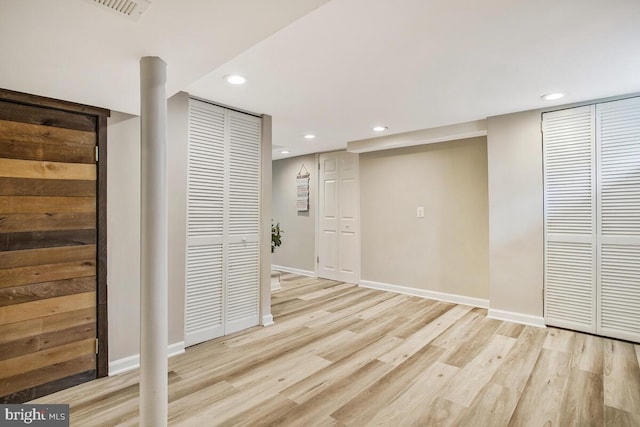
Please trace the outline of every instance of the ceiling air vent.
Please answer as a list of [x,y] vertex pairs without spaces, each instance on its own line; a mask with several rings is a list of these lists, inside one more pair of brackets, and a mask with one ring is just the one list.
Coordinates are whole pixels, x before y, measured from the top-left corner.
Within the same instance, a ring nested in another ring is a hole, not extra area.
[[107,9],[118,14],[118,15],[126,17],[134,21],[138,21],[151,4],[149,0],[86,0],[99,7],[102,9]]

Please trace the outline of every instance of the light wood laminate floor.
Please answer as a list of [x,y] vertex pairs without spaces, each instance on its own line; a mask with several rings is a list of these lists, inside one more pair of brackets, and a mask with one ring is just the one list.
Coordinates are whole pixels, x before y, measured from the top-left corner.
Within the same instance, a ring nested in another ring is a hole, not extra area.
[[[273,294],[274,326],[253,329],[186,349],[186,353],[169,360],[169,425],[184,426],[240,425],[245,426],[279,425],[294,426],[439,426],[640,426],[640,347],[629,343],[551,328],[541,329],[486,318],[486,310],[357,287],[353,285],[283,274],[281,290]],[[138,375],[135,371],[81,385],[37,400],[41,403],[70,403],[73,426],[138,425]]]

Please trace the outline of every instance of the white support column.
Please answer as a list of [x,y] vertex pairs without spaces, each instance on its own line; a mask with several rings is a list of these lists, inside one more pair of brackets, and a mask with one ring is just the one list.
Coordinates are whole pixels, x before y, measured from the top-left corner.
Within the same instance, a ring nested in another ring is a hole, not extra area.
[[140,61],[141,111],[141,304],[140,393],[140,426],[162,427],[167,425],[168,411],[168,382],[167,378],[168,364],[167,356],[168,340],[168,292],[167,255],[168,245],[166,161],[167,104],[166,93],[166,63],[157,57],[143,57]]

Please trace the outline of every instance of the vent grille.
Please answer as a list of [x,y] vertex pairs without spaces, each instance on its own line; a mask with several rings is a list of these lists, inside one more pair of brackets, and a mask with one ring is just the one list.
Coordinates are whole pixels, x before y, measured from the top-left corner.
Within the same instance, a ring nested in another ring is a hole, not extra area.
[[85,0],[103,9],[107,9],[121,16],[125,16],[132,20],[137,21],[144,14],[151,4],[149,0]]

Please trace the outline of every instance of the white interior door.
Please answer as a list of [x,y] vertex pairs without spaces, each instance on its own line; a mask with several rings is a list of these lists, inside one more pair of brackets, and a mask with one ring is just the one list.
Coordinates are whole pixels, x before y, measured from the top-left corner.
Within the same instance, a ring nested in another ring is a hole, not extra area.
[[545,319],[547,324],[592,333],[596,331],[596,198],[594,105],[543,114],[545,219]]
[[320,164],[319,215],[318,276],[320,277],[352,283],[357,283],[359,278],[359,224],[358,155],[346,152],[337,152],[319,155]]
[[319,213],[320,223],[319,237],[318,276],[333,280],[339,280],[338,254],[339,250],[338,233],[338,227],[339,223],[338,218],[339,201],[338,182],[339,178],[338,171],[338,167],[339,153],[329,153],[320,155],[320,166]]
[[195,100],[190,100],[188,148],[187,230],[186,291],[185,324],[185,345],[192,345],[224,335],[223,249],[225,188],[224,190],[226,145],[225,140],[225,109]]
[[341,151],[338,164],[339,176],[339,233],[338,240],[339,244],[338,257],[338,275],[340,281],[351,283],[358,283],[358,263],[359,255],[358,232],[359,227],[358,218],[359,199],[358,180],[358,155]]
[[241,113],[229,111],[228,115],[229,137],[229,175],[228,243],[227,261],[225,335],[259,324],[259,237],[260,215],[260,149],[261,119]]
[[600,200],[598,207],[598,226],[600,233],[598,244],[599,286],[598,302],[599,310],[598,334],[640,342],[640,97],[625,100],[603,103],[596,106],[597,145],[599,178],[598,183],[598,192]]

